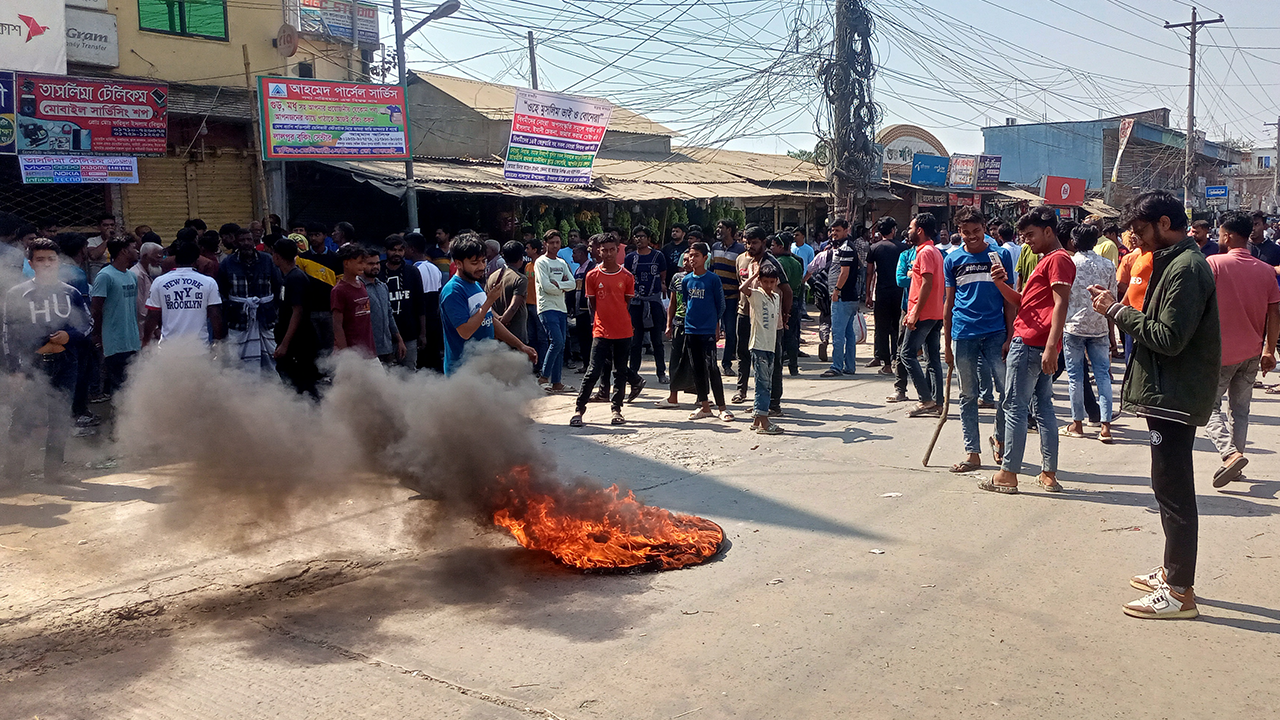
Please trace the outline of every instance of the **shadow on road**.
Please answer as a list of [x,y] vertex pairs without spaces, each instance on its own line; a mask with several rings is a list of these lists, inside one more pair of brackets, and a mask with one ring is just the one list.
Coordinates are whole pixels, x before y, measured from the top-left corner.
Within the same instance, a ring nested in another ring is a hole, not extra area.
[[1280,611],[1251,605],[1201,597],[1196,597],[1196,604],[1267,619],[1275,622],[1242,618],[1234,618],[1215,616],[1200,615],[1199,620],[1210,624],[1220,625],[1257,632],[1273,634],[1280,634]]

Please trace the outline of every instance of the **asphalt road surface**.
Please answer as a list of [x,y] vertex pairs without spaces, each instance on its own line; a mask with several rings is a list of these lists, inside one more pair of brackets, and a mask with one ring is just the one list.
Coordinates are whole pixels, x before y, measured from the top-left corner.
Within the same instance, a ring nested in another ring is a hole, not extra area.
[[[361,479],[380,488],[270,526],[242,521],[231,506],[174,519],[171,488],[184,467],[150,467],[143,457],[111,460],[106,442],[74,440],[70,455],[83,484],[64,488],[30,480],[24,489],[0,495],[0,716],[7,718],[635,718],[1264,718],[1280,716],[1280,479],[1280,397],[1256,391],[1247,479],[1216,492],[1209,483],[1217,458],[1201,432],[1195,457],[1201,516],[1197,620],[1155,622],[1126,618],[1120,605],[1139,596],[1127,578],[1160,563],[1162,535],[1149,484],[1146,433],[1131,415],[1118,419],[1115,445],[1061,438],[1061,495],[1040,492],[1029,474],[1019,497],[978,491],[978,474],[953,476],[946,466],[963,458],[956,405],[928,469],[920,459],[936,421],[906,418],[908,406],[883,404],[891,381],[862,368],[854,378],[821,380],[815,359],[786,384],[781,437],[748,433],[749,420],[688,422],[688,410],[656,410],[651,404],[666,393],[652,382],[622,427],[609,427],[607,405],[591,405],[584,430],[568,429],[571,398],[542,398],[531,409],[534,429],[565,475],[626,483],[646,502],[710,518],[724,526],[732,547],[705,566],[661,574],[585,575],[564,568],[489,528],[434,519],[431,505],[390,481]],[[1057,385],[1059,418],[1066,408],[1065,379]],[[1026,457],[1038,458],[1034,434]]]

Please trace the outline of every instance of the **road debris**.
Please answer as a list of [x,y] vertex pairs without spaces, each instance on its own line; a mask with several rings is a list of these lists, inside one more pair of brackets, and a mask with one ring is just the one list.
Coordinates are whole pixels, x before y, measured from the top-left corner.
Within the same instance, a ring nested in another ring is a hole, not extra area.
[[889,492],[880,495],[879,497],[884,498],[896,498],[904,496],[899,492]]
[[881,555],[885,554],[885,550],[877,548],[874,548],[868,551],[872,554]]

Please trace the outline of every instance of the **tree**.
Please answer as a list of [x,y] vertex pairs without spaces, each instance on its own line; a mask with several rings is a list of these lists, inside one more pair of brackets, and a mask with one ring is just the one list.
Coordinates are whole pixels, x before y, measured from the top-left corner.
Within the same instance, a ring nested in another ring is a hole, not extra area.
[[816,164],[815,154],[813,151],[805,150],[788,150],[785,154],[789,157],[810,163]]

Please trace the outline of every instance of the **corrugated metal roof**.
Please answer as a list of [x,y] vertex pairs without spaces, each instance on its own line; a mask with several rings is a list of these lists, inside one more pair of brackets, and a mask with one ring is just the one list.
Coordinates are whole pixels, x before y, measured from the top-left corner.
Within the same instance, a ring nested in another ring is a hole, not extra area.
[[776,182],[802,182],[826,184],[825,172],[815,164],[784,155],[767,154],[699,147],[680,147],[675,149],[695,160],[756,183],[765,184]]
[[[514,113],[516,86],[488,83],[457,77],[417,71],[410,71],[424,82],[428,83],[489,119],[510,121]],[[613,131],[676,137],[678,133],[626,108],[614,105],[609,127]]]
[[214,118],[251,121],[254,113],[254,107],[251,93],[247,89],[227,86],[207,86],[176,83],[170,83],[167,104],[169,115],[208,116]]
[[596,174],[627,181],[635,181],[665,183],[738,183],[741,178],[718,168],[700,163],[690,157],[676,153],[669,155],[646,155],[645,159],[621,157],[613,152],[605,156],[597,156],[594,167]]

